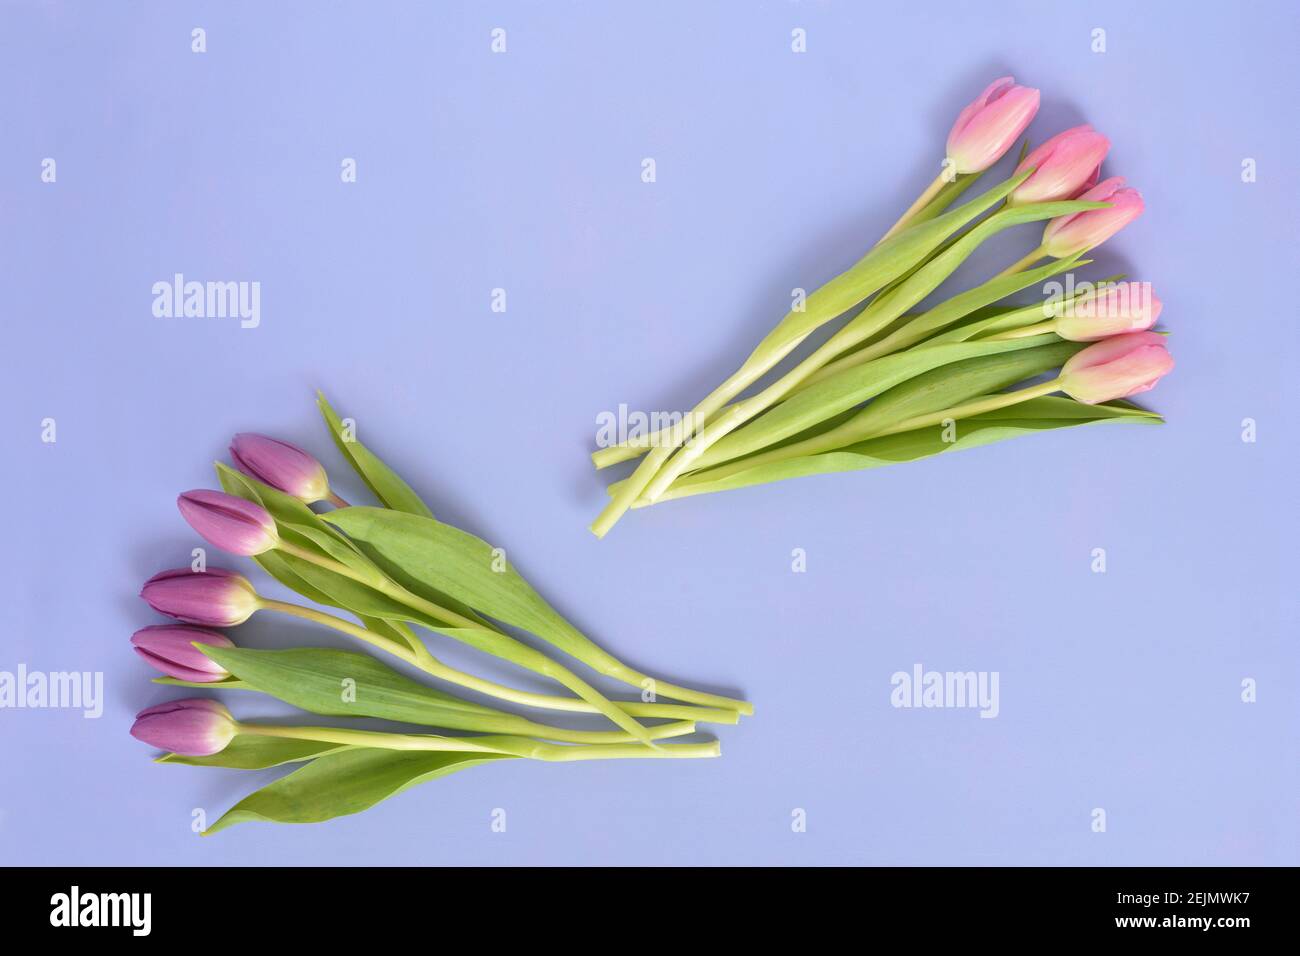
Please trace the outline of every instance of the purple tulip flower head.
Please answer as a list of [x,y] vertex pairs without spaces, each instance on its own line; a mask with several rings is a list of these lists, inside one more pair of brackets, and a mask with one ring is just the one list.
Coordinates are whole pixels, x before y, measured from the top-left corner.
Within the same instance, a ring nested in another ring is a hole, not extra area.
[[238,733],[238,726],[229,711],[215,700],[192,698],[168,702],[143,710],[138,714],[130,732],[136,738],[161,749],[188,756],[207,756],[221,752]]
[[199,627],[182,625],[154,625],[139,630],[130,638],[135,651],[153,666],[168,676],[181,680],[198,683],[209,683],[221,681],[230,673],[193,645],[198,644],[221,647],[234,647],[233,642],[219,632]]
[[208,490],[193,490],[180,495],[177,503],[183,517],[197,532],[213,545],[236,555],[253,556],[275,548],[279,541],[275,522],[266,509],[257,504],[223,492]]
[[290,443],[253,433],[240,433],[235,436],[230,447],[231,458],[240,471],[307,504],[329,499],[330,493],[328,477],[322,464],[306,451]]
[[196,572],[184,568],[160,572],[146,582],[140,596],[154,609],[189,624],[210,627],[227,627],[241,624],[258,609],[259,598],[251,582],[239,574],[225,569],[211,568],[204,572]]

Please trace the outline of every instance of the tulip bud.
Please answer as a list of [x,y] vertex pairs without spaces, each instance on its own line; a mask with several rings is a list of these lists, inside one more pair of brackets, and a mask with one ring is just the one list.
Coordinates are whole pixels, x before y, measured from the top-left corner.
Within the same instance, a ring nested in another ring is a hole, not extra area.
[[1043,254],[1055,258],[1065,258],[1099,245],[1141,214],[1145,205],[1138,190],[1124,187],[1125,180],[1121,177],[1111,177],[1079,196],[1078,200],[1110,202],[1109,208],[1089,210],[1052,219],[1045,228],[1041,249]]
[[330,493],[328,477],[320,462],[304,450],[290,443],[253,433],[240,433],[235,436],[230,447],[231,458],[240,471],[270,486],[299,499],[308,504],[327,499]]
[[226,493],[212,490],[193,490],[178,497],[178,507],[186,521],[211,544],[237,555],[253,556],[272,549],[278,544],[278,535],[275,522],[267,511],[260,505]]
[[1039,90],[1016,85],[1012,76],[997,79],[985,89],[977,99],[962,110],[952,128],[947,139],[946,154],[956,173],[961,174],[980,172],[991,166],[1006,153],[1029,124],[1038,110],[1040,95]]
[[130,732],[136,738],[161,749],[188,756],[207,756],[221,752],[238,732],[238,726],[229,711],[215,700],[192,698],[168,702],[143,710],[138,714]]
[[222,680],[229,676],[228,672],[193,645],[197,643],[220,647],[235,647],[233,643],[221,633],[198,627],[179,625],[154,625],[139,630],[130,638],[135,651],[153,666],[167,675],[182,680],[199,683],[209,683]]
[[1098,292],[1065,303],[1063,314],[1055,321],[1054,331],[1063,338],[1078,342],[1095,341],[1114,335],[1147,330],[1155,324],[1162,310],[1162,303],[1145,282],[1126,282],[1107,286]]
[[153,609],[190,624],[212,627],[228,627],[243,623],[259,606],[258,596],[250,581],[235,572],[211,567],[206,572],[194,572],[185,568],[160,572],[146,582],[140,595]]
[[1008,205],[1065,200],[1071,199],[1093,187],[1098,181],[1101,162],[1109,151],[1110,141],[1087,124],[1059,133],[1030,152],[1016,169],[1017,174],[1032,167],[1035,171],[1009,195]]
[[1145,331],[1111,337],[1098,342],[1073,355],[1063,366],[1058,381],[1061,390],[1076,400],[1089,405],[1126,397],[1150,390],[1156,382],[1173,368],[1174,362],[1167,350],[1164,337],[1156,333]]

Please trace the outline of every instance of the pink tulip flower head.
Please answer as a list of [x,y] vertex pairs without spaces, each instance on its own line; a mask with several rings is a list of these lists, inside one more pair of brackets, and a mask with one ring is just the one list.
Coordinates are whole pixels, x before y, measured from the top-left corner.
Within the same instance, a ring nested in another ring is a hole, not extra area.
[[1094,186],[1099,178],[1100,166],[1110,147],[1110,141],[1087,124],[1059,133],[1030,152],[1016,169],[1017,174],[1032,167],[1035,171],[1009,195],[1008,205],[1073,199]]
[[1162,303],[1152,290],[1149,283],[1132,281],[1107,285],[1093,294],[1066,303],[1063,313],[1056,321],[1055,330],[1058,335],[1068,340],[1084,342],[1098,340],[1115,335],[1148,330],[1156,323],[1162,310]]
[[1143,196],[1136,190],[1125,186],[1123,177],[1112,177],[1091,188],[1076,198],[1087,201],[1108,202],[1110,207],[1085,211],[1050,220],[1044,231],[1041,249],[1045,255],[1055,258],[1064,258],[1098,246],[1140,215],[1144,208]]
[[1122,398],[1148,391],[1173,368],[1174,362],[1167,350],[1164,336],[1150,331],[1144,331],[1111,337],[1098,342],[1073,355],[1063,366],[1059,378],[1061,390],[1079,402],[1094,404]]
[[1017,140],[1032,120],[1039,108],[1040,92],[1036,89],[1016,85],[1013,77],[1003,77],[990,84],[979,97],[960,112],[948,136],[946,148],[947,160],[958,174],[981,172],[996,163]]

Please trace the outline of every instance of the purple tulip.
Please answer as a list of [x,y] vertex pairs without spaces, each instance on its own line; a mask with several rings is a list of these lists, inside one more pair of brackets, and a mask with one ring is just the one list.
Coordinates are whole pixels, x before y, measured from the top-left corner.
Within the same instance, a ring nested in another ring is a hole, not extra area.
[[219,632],[198,627],[182,625],[154,625],[138,630],[131,638],[135,651],[154,667],[171,677],[190,682],[208,683],[224,680],[230,673],[195,647],[196,643],[220,647],[234,647],[233,642]]
[[161,749],[188,756],[207,756],[221,752],[238,732],[238,726],[229,711],[216,700],[191,698],[168,702],[145,709],[138,714],[130,732],[136,738]]
[[213,545],[236,555],[253,556],[275,548],[279,541],[275,522],[266,509],[257,504],[223,492],[205,489],[190,491],[178,496],[178,507],[185,520],[202,536]]
[[304,450],[290,443],[253,433],[240,433],[235,436],[230,447],[231,458],[240,471],[270,486],[308,503],[331,499],[328,477],[320,462]]
[[203,573],[184,568],[160,572],[145,583],[140,595],[154,609],[189,624],[211,627],[228,627],[243,623],[259,606],[258,596],[250,581],[235,572],[212,567]]

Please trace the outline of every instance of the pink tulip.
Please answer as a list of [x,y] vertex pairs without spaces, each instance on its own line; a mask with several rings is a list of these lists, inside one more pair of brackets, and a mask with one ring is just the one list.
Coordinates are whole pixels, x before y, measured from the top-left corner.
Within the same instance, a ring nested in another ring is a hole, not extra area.
[[189,624],[211,627],[227,627],[241,624],[258,609],[259,598],[251,582],[239,574],[225,569],[210,568],[203,573],[184,568],[160,572],[146,582],[140,596],[154,609]]
[[273,549],[279,541],[275,522],[267,511],[260,505],[226,493],[212,490],[197,490],[184,493],[178,499],[178,508],[189,524],[211,544],[237,555],[252,556]]
[[1030,152],[1016,169],[1017,174],[1033,166],[1035,171],[1009,195],[1008,205],[1072,199],[1094,186],[1098,181],[1101,162],[1109,151],[1111,141],[1086,124],[1059,133]]
[[222,752],[238,732],[238,726],[229,711],[215,700],[191,698],[168,702],[145,709],[138,714],[130,732],[136,738],[161,749],[188,756],[207,756]]
[[328,498],[330,493],[328,477],[320,462],[304,450],[290,443],[253,433],[240,433],[235,436],[230,447],[230,452],[233,462],[240,471],[270,486],[310,504]]
[[1041,249],[1043,254],[1055,258],[1064,258],[1101,244],[1141,214],[1144,208],[1143,199],[1137,190],[1124,187],[1125,180],[1121,177],[1113,177],[1100,183],[1079,196],[1079,200],[1111,203],[1108,208],[1090,210],[1050,220],[1044,231]]
[[981,172],[997,162],[1017,140],[1035,116],[1039,106],[1040,95],[1039,90],[1015,85],[1014,77],[1003,77],[990,84],[977,99],[961,111],[948,136],[946,153],[957,174]]
[[1067,302],[1063,313],[1056,321],[1054,331],[1063,338],[1074,341],[1094,341],[1114,335],[1147,330],[1155,324],[1162,310],[1162,304],[1146,282],[1125,282],[1106,286],[1098,293]]
[[1167,350],[1165,338],[1157,333],[1143,331],[1104,339],[1073,355],[1063,366],[1059,378],[1061,390],[1076,400],[1088,404],[1095,404],[1129,396],[1150,390],[1156,382],[1173,368],[1174,362]]
[[135,651],[153,666],[169,676],[190,682],[209,683],[222,680],[229,676],[229,672],[196,648],[194,644],[222,647],[235,647],[233,643],[220,632],[198,627],[181,625],[155,625],[140,629],[130,638]]

